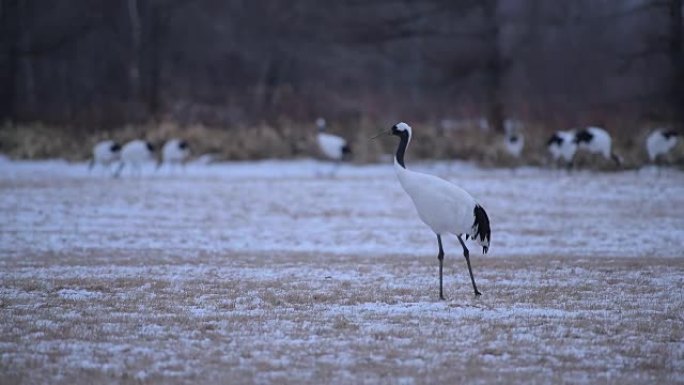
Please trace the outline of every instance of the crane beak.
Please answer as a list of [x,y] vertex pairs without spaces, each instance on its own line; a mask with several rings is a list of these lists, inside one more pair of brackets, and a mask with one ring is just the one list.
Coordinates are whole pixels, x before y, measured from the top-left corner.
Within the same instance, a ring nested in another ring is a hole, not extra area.
[[382,130],[374,136],[370,138],[372,140],[377,138],[383,135],[384,134],[389,136],[391,131],[388,129],[384,129]]

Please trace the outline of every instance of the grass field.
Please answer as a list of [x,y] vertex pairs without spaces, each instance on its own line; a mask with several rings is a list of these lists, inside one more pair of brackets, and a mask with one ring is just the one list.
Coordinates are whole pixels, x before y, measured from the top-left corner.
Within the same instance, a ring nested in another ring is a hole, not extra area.
[[224,164],[117,179],[87,173],[84,165],[55,162],[0,162],[0,383],[90,384],[99,383],[165,384],[170,383],[377,383],[400,384],[445,383],[684,383],[684,173],[670,170],[611,173],[576,172],[571,174],[533,168],[484,170],[467,164],[420,164],[416,167],[458,182],[479,199],[491,216],[493,230],[490,254],[484,256],[470,243],[474,274],[483,296],[474,298],[457,240],[446,239],[445,301],[439,301],[435,237],[418,219],[389,166],[344,166],[335,178],[324,176],[330,166],[309,161]]

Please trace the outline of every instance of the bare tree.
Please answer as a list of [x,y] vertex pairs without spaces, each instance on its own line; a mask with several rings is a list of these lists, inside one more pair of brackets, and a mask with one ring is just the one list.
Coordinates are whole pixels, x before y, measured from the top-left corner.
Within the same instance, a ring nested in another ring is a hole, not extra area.
[[500,27],[497,15],[499,0],[482,0],[481,4],[483,12],[485,35],[484,41],[486,56],[484,69],[485,73],[485,85],[487,101],[487,118],[490,126],[499,132],[503,132],[504,110],[504,104],[502,96],[502,84],[505,70],[500,47]]
[[0,117],[12,121],[16,118],[16,94],[17,84],[16,84],[19,62],[19,49],[18,45],[21,34],[19,28],[20,23],[19,4],[19,0],[2,0],[0,3],[0,29],[2,32],[0,35],[0,43],[2,58],[0,61]]
[[0,0],[0,120],[37,120],[74,125],[117,125],[167,116],[180,121],[227,125],[282,120],[308,120],[319,114],[342,119],[369,116],[377,119],[401,115],[413,119],[466,115],[486,116],[492,128],[501,131],[505,117],[526,108],[539,118],[562,117],[568,122],[591,116],[587,111],[618,116],[616,105],[635,116],[667,102],[681,122],[684,109],[681,0],[644,0],[627,3],[584,0],[551,3],[538,0],[426,0],[412,3],[402,0],[342,0],[324,5],[314,0],[279,1],[275,0],[155,0],[40,2],[33,0]]
[[669,29],[668,48],[668,55],[671,67],[673,80],[671,92],[672,109],[676,120],[680,128],[684,128],[684,31],[682,18],[683,6],[683,0],[668,0]]

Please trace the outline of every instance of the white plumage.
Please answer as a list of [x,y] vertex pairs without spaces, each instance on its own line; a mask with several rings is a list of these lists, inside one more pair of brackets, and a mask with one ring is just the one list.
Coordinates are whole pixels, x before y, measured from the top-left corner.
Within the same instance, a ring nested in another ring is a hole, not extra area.
[[612,160],[618,165],[621,165],[622,161],[620,157],[615,154],[612,150],[612,139],[609,133],[602,128],[594,126],[590,126],[582,130],[579,130],[575,135],[575,141],[577,144],[579,149],[586,151],[590,153],[602,155],[605,159]]
[[347,142],[344,138],[334,135],[325,132],[326,128],[326,121],[322,118],[318,118],[316,122],[319,131],[317,135],[317,143],[321,153],[330,159],[338,162],[343,160],[347,156],[351,154],[351,150]]
[[326,133],[318,133],[317,140],[319,148],[324,155],[331,160],[340,161],[343,159],[345,153],[344,149],[346,146],[346,140],[338,136]]
[[558,131],[551,136],[547,143],[547,147],[554,161],[562,160],[568,164],[571,164],[577,150],[577,144],[575,141],[575,130],[570,130],[568,131]]
[[515,120],[510,119],[506,119],[504,122],[505,137],[504,138],[504,147],[507,153],[513,157],[518,158],[521,156],[524,145],[524,137],[521,132],[523,126],[522,122]]
[[[468,234],[474,237],[477,227],[473,227],[475,218],[473,210],[477,203],[468,193],[459,187],[443,179],[427,174],[411,171],[402,167],[395,162],[395,169],[400,183],[413,202],[420,219],[437,234]],[[486,249],[488,246],[488,239],[481,243]]]
[[655,162],[658,156],[664,156],[676,146],[678,139],[678,134],[674,131],[660,128],[655,130],[646,138],[646,148],[650,162]]
[[454,184],[432,175],[411,171],[406,168],[404,162],[404,153],[410,142],[412,134],[411,127],[405,123],[398,123],[389,130],[388,134],[398,136],[400,141],[394,160],[394,166],[400,183],[413,202],[419,217],[437,236],[439,248],[438,258],[440,263],[440,298],[443,299],[442,280],[443,251],[441,236],[450,233],[456,235],[462,245],[465,259],[466,259],[475,295],[481,295],[477,289],[470,264],[469,252],[461,237],[464,233],[467,239],[471,237],[481,245],[485,254],[488,250],[490,239],[490,231],[489,220],[485,211],[467,192]]
[[182,164],[189,158],[190,154],[190,148],[187,142],[183,140],[174,138],[167,141],[164,145],[162,149],[162,161],[164,164],[175,165]]
[[518,158],[521,156],[524,145],[524,137],[520,134],[512,134],[505,137],[504,143],[507,153],[513,157]]
[[115,175],[119,176],[124,167],[127,165],[131,168],[131,172],[134,172],[140,174],[142,165],[153,160],[154,146],[148,142],[141,140],[133,140],[124,145],[121,151],[121,163]]
[[109,168],[112,163],[119,161],[120,158],[121,146],[117,143],[111,140],[105,140],[97,143],[93,148],[93,156],[89,165],[89,168],[92,169],[95,165],[99,165],[105,168]]

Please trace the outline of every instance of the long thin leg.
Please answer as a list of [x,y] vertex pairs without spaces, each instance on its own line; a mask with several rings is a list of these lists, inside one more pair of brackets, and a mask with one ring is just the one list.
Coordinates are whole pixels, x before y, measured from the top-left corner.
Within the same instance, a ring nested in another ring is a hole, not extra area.
[[469,258],[469,251],[467,248],[460,235],[457,236],[457,237],[460,243],[463,248],[464,253],[463,254],[466,260],[471,280],[475,295],[477,296],[481,295],[481,294],[477,289],[472,270]]
[[335,161],[334,161],[333,165],[330,171],[329,176],[334,178],[336,175],[341,164],[341,160],[337,160]]
[[444,253],[442,244],[441,237],[438,233],[437,237],[439,248],[438,258],[439,262],[439,294],[440,300],[445,300],[445,299],[443,295],[443,265]]
[[114,174],[114,178],[118,178],[120,176],[121,172],[123,169],[125,165],[125,164],[122,160],[119,164],[119,165]]

